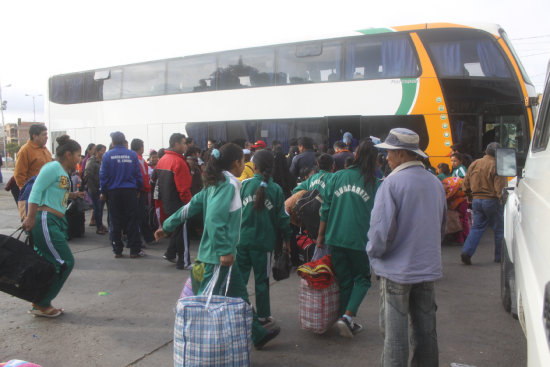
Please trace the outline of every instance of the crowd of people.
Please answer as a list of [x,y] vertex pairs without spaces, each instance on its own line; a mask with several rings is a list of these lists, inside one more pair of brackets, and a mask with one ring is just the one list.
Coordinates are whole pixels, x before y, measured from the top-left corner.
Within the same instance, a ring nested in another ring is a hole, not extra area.
[[[491,222],[495,231],[495,261],[500,261],[500,243],[502,239],[502,216],[501,191],[507,179],[496,176],[494,158],[498,143],[488,144],[485,157],[470,163],[472,159],[455,144],[450,155],[451,165],[441,163],[433,170],[426,154],[419,147],[419,136],[412,131],[402,128],[391,129],[384,142],[372,137],[358,141],[348,132],[329,149],[320,149],[310,137],[303,137],[289,142],[289,152],[283,152],[281,141],[273,141],[270,147],[261,139],[253,143],[241,140],[226,143],[209,140],[206,149],[195,146],[194,138],[178,133],[171,134],[168,147],[149,152],[148,160],[144,158],[144,142],[140,139],[127,140],[122,132],[111,132],[111,146],[90,144],[83,153],[79,144],[66,135],[58,137],[55,161],[46,147],[48,137],[45,125],[34,125],[29,129],[30,139],[18,154],[11,190],[18,205],[24,229],[31,234],[36,252],[55,265],[60,275],[42,301],[32,304],[31,312],[38,316],[57,317],[64,311],[51,304],[75,265],[67,240],[67,207],[71,201],[86,200],[93,209],[89,225],[94,226],[98,235],[108,235],[115,259],[122,258],[126,246],[133,260],[147,255],[143,249],[168,236],[169,244],[163,257],[180,269],[190,269],[193,264],[189,248],[189,237],[201,237],[196,261],[204,265],[204,275],[198,293],[203,291],[213,276],[216,266],[221,266],[219,279],[214,288],[219,291],[230,268],[231,272],[227,295],[248,300],[246,285],[253,270],[256,295],[251,341],[259,349],[281,332],[270,309],[269,272],[273,251],[291,252],[294,265],[298,265],[295,240],[299,228],[292,225],[284,202],[297,192],[317,190],[322,200],[317,233],[309,233],[318,248],[330,248],[332,263],[340,289],[341,316],[336,323],[342,336],[351,337],[363,329],[354,319],[371,285],[371,268],[380,279],[380,323],[384,337],[382,364],[386,366],[406,366],[409,359],[408,344],[412,345],[412,365],[436,367],[438,359],[434,281],[442,277],[441,245],[446,236],[462,246],[461,261],[468,266],[484,231]],[[452,217],[459,225],[459,230],[448,231]],[[32,186],[27,200],[21,195]],[[413,331],[409,341],[409,315]],[[107,204],[107,221],[102,217]]]

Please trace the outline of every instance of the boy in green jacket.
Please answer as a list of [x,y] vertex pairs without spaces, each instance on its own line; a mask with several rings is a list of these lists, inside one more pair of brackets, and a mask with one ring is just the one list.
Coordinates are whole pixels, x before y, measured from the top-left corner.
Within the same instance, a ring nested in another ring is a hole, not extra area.
[[299,184],[292,190],[292,195],[300,191],[305,190],[311,191],[317,188],[322,198],[324,193],[327,182],[331,179],[334,169],[334,160],[332,156],[328,154],[323,154],[316,158],[316,163],[319,168],[319,172],[313,175]]
[[[227,274],[234,261],[240,233],[242,204],[240,194],[241,183],[237,179],[243,171],[244,165],[244,159],[242,149],[235,144],[229,143],[222,146],[219,150],[213,149],[205,171],[206,181],[204,189],[195,195],[189,203],[178,210],[164,222],[163,227],[155,232],[155,239],[166,237],[189,218],[201,212],[203,213],[204,229],[199,248],[197,259],[204,264],[204,276],[199,289],[199,295],[203,292],[213,276],[217,265],[221,265],[218,279],[213,290],[213,294],[220,294],[223,290]],[[268,331],[259,323],[256,312],[253,312],[252,341],[256,348],[260,349],[279,334],[281,328],[274,328]],[[238,297],[249,302],[248,293],[238,267],[233,265],[227,294],[230,297]]]
[[350,338],[362,330],[362,326],[353,321],[352,317],[356,316],[359,307],[371,285],[370,278],[370,263],[365,249],[367,242],[367,233],[369,229],[370,216],[379,182],[376,178],[376,166],[377,151],[370,139],[362,140],[356,151],[356,157],[352,166],[347,169],[336,172],[326,187],[324,199],[321,209],[321,219],[317,243],[317,247],[323,248],[325,244],[330,245],[332,263],[340,288],[340,308],[343,315],[337,322],[341,335]]
[[277,231],[281,233],[287,250],[290,251],[290,245],[289,241],[291,233],[289,217],[285,210],[283,190],[271,178],[274,158],[272,152],[265,150],[261,150],[254,155],[255,173],[253,177],[244,181],[241,190],[242,206],[243,204],[240,238],[237,248],[237,260],[244,283],[248,283],[251,270],[254,269],[256,305],[259,321],[264,327],[270,327],[274,325],[275,321],[271,315],[269,291],[269,273],[271,258],[277,236]]

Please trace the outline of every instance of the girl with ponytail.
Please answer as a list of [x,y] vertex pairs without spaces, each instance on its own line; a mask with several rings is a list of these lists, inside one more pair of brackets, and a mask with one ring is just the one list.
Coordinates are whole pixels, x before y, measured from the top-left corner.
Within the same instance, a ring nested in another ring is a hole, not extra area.
[[269,273],[271,256],[279,233],[282,235],[287,251],[290,250],[290,238],[291,232],[288,213],[286,213],[284,204],[285,198],[281,187],[273,181],[272,174],[274,163],[273,152],[266,150],[260,150],[254,156],[255,173],[253,177],[243,181],[241,192],[243,208],[240,238],[237,248],[237,262],[245,284],[247,285],[252,268],[254,272],[256,303],[257,311],[260,323],[264,326],[272,326],[275,322],[271,315],[269,289]]
[[45,164],[41,169],[32,188],[28,201],[28,215],[21,225],[24,230],[31,233],[33,238],[35,251],[45,259],[55,265],[58,274],[44,298],[37,303],[33,303],[30,312],[35,315],[52,318],[60,315],[64,309],[52,306],[51,301],[56,297],[74,267],[74,258],[67,243],[67,230],[68,226],[65,214],[69,199],[84,198],[84,192],[70,192],[71,185],[68,172],[73,171],[80,160],[81,148],[78,142],[71,140],[68,135],[63,135],[57,138],[58,146],[56,150],[56,160]]
[[[214,274],[216,267],[220,266],[219,276],[213,290],[213,294],[225,294],[226,278],[230,268],[232,267],[227,296],[232,297],[238,297],[249,302],[247,290],[239,270],[239,266],[233,266],[236,255],[241,225],[242,205],[240,192],[242,183],[236,178],[241,175],[244,168],[244,156],[241,147],[229,142],[218,149],[212,149],[205,171],[205,187],[192,198],[190,202],[181,208],[164,221],[162,228],[154,232],[157,240],[166,237],[190,218],[202,212],[204,223],[204,229],[200,244],[197,258],[200,263],[204,264],[204,274],[198,293],[202,294]],[[252,326],[252,341],[256,348],[261,348],[269,341],[278,335],[280,329],[266,330],[259,322],[255,311]]]
[[340,288],[340,309],[343,315],[337,322],[341,335],[350,338],[355,334],[362,330],[362,326],[352,320],[371,285],[370,278],[370,264],[365,249],[375,194],[380,182],[376,177],[376,161],[378,153],[370,138],[361,141],[355,153],[354,163],[346,169],[335,172],[326,186],[324,200],[321,209],[321,219],[317,241],[317,246],[322,248],[325,244],[330,245],[332,263]]

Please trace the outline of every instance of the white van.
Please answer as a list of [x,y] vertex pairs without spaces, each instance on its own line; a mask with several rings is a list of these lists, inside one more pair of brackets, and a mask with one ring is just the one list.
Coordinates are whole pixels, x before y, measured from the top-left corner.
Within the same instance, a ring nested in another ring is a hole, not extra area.
[[[547,77],[545,91],[534,130],[533,137],[523,172],[517,179],[517,186],[508,188],[509,195],[504,209],[504,237],[501,261],[501,296],[504,308],[520,321],[527,339],[528,353],[528,366],[550,367],[550,141],[550,78]],[[512,176],[515,169],[515,154],[507,149],[498,149],[497,154],[497,173],[502,176]]]

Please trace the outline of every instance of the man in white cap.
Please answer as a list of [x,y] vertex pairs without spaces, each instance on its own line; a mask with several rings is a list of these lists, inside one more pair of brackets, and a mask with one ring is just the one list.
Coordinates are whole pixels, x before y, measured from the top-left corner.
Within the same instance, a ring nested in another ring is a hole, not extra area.
[[423,164],[416,158],[428,156],[419,148],[419,136],[409,129],[397,128],[391,130],[384,143],[375,146],[388,150],[387,160],[392,170],[391,174],[383,181],[376,194],[368,235],[367,251],[373,270],[380,278],[380,327],[384,336],[384,347],[382,355],[382,366],[407,366],[409,358],[409,315],[413,329],[411,334],[412,360],[411,366],[429,367],[438,365],[438,351],[436,325],[436,310],[434,281],[442,277],[441,254],[441,242],[445,232],[446,197],[443,186],[435,176],[424,169]]

